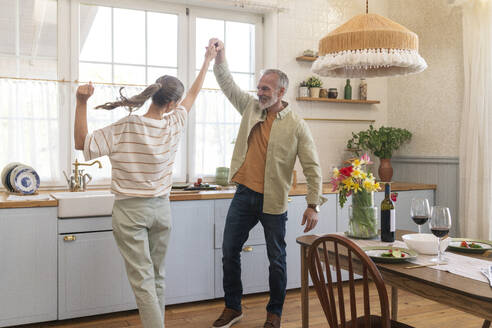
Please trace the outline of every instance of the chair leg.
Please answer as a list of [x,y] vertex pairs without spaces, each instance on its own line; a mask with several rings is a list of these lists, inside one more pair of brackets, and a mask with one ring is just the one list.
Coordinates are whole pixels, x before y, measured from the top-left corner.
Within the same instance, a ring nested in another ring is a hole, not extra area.
[[392,286],[391,289],[391,319],[395,321],[397,321],[398,307],[398,290],[397,288]]
[[488,320],[484,320],[484,322],[482,328],[490,328],[491,324],[492,323]]

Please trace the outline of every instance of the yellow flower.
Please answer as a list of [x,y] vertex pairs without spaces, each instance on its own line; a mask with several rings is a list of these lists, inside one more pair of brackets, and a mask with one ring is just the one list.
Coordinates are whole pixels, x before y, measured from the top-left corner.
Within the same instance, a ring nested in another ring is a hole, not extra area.
[[371,181],[366,179],[363,184],[364,185],[364,189],[368,190],[369,191],[373,191],[374,185],[375,184]]
[[338,178],[340,174],[338,168],[335,167],[333,170],[333,176],[336,178]]
[[351,176],[355,177],[356,178],[360,178],[361,176],[361,171],[358,169],[354,169],[352,172]]
[[357,192],[362,190],[359,184],[358,183],[354,183],[353,187],[354,193],[358,193]]
[[355,169],[360,169],[361,165],[361,161],[360,163],[359,159],[355,159],[352,163],[352,164]]
[[368,179],[367,178],[367,173],[363,172],[361,172],[361,178],[364,180]]

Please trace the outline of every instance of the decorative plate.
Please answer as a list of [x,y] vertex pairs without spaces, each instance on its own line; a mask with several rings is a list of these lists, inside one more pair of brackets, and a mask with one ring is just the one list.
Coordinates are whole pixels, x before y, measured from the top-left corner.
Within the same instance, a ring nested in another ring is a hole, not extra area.
[[[457,251],[469,253],[477,253],[479,254],[489,250],[492,250],[492,241],[480,240],[476,239],[464,238],[452,238],[448,246],[448,249],[453,251]],[[481,248],[466,247],[460,246],[463,241],[467,242],[469,244],[473,243],[477,245],[481,246]]]
[[28,166],[24,165],[20,165],[16,167],[11,171],[10,179],[10,183],[14,190],[23,194],[32,194],[38,190],[40,184],[40,180],[39,176],[34,169]]
[[[372,247],[362,247],[362,248],[368,256],[376,262],[392,263],[396,263],[405,261],[411,259],[418,257],[416,252],[406,248],[401,248],[389,246],[374,246]],[[389,253],[391,249],[391,252],[400,250],[402,257],[384,256],[382,255]]]
[[1,180],[2,184],[7,190],[12,192],[14,191],[11,186],[10,183],[10,179],[7,177],[11,170],[15,168],[17,166],[22,164],[18,162],[13,162],[8,164],[3,168],[3,169],[1,173]]

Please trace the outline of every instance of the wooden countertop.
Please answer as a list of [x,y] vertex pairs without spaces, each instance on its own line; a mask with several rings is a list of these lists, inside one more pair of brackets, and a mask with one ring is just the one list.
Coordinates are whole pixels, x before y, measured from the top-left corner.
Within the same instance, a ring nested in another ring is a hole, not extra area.
[[[236,188],[231,188],[229,189],[210,191],[201,191],[197,193],[189,193],[177,194],[171,193],[170,200],[173,201],[198,200],[225,199],[232,199]],[[56,199],[48,200],[41,200],[11,201],[7,201],[8,193],[2,192],[0,195],[0,209],[5,208],[45,207],[51,207],[59,205]],[[392,182],[392,191],[430,190],[434,190],[438,187],[434,184],[424,184],[401,182]],[[307,195],[307,184],[298,184],[297,187],[292,189],[289,194],[291,196]],[[323,188],[323,194],[333,194],[330,183],[324,183]],[[62,190],[41,190],[39,194],[48,194],[61,191]]]

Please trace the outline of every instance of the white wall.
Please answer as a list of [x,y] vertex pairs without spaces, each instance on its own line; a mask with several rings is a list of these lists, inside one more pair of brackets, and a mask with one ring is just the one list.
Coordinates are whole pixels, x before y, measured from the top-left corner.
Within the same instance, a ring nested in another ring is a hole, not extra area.
[[457,157],[459,152],[459,125],[463,102],[464,79],[463,74],[462,24],[461,9],[449,6],[447,0],[391,0],[388,7],[389,17],[410,29],[419,35],[420,52],[428,64],[428,69],[419,74],[393,78],[389,78],[388,97],[388,123],[393,126],[408,128],[413,134],[411,142],[399,151],[399,155],[414,156],[440,156]]

